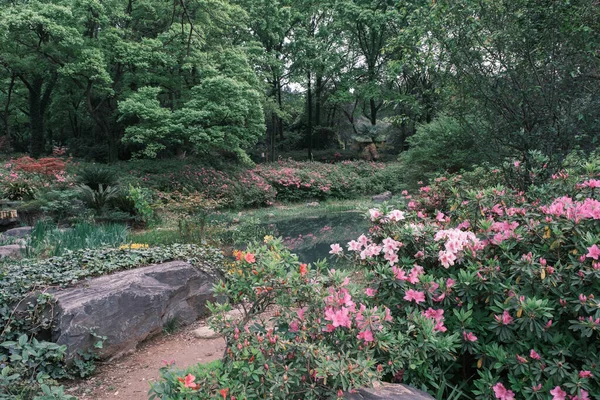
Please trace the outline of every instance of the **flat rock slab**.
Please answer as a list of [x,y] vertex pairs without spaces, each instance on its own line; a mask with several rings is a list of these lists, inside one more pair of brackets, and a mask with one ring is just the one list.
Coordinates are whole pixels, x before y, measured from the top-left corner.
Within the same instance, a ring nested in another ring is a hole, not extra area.
[[67,346],[67,359],[71,360],[79,351],[91,350],[98,339],[93,335],[106,337],[103,348],[97,352],[101,358],[112,360],[135,350],[140,342],[162,331],[164,325],[174,319],[181,325],[192,323],[207,313],[206,302],[213,299],[212,287],[218,278],[218,274],[208,268],[204,269],[197,268],[185,262],[175,261],[117,273],[89,280],[84,285],[53,292],[54,297],[57,302],[54,311],[55,328],[52,333],[52,341]]
[[21,258],[21,251],[22,247],[17,244],[13,244],[11,245],[0,246],[0,259],[7,257],[10,258]]
[[20,238],[24,238],[30,235],[31,232],[33,228],[34,227],[28,226],[24,227],[22,227],[10,229],[4,232],[2,235],[6,237]]
[[349,400],[433,400],[434,398],[428,394],[412,387],[400,384],[382,383],[378,383],[372,388],[359,389],[356,393],[347,393],[344,395],[344,399]]

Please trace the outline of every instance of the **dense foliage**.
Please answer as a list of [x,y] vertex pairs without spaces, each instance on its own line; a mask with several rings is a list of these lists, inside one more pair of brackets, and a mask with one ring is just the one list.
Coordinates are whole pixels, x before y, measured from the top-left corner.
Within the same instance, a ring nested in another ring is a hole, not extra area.
[[[385,207],[368,211],[373,225],[369,232],[348,243],[347,250],[338,244],[331,245],[331,254],[354,261],[358,276],[330,269],[323,263],[304,265],[275,239],[265,236],[265,243],[237,253],[237,259],[229,269],[227,281],[215,286],[216,293],[229,294],[229,303],[215,307],[212,325],[225,335],[229,347],[221,363],[210,367],[193,367],[181,372],[171,365],[162,369],[163,379],[150,393],[167,397],[213,398],[221,391],[237,398],[325,398],[380,378],[421,387],[441,399],[457,398],[496,399],[588,399],[600,396],[598,350],[600,254],[600,201],[598,197],[600,169],[597,159],[572,166],[553,176],[550,183],[530,187],[527,193],[493,184],[494,172],[440,177],[413,196],[406,193],[397,210]],[[240,306],[247,316],[241,323],[224,317],[223,310]]]
[[[76,156],[102,161],[143,157],[171,157],[228,155],[246,163],[248,149],[261,160],[275,161],[282,151],[307,149],[304,157],[313,158],[315,149],[352,149],[356,154],[370,142],[396,153],[436,143],[407,139],[431,122],[436,135],[447,131],[453,138],[474,138],[482,156],[495,162],[508,158],[519,158],[527,168],[529,151],[537,150],[550,157],[554,168],[575,147],[589,151],[597,146],[598,118],[600,18],[598,6],[591,0],[561,1],[504,0],[493,2],[460,1],[280,0],[188,0],[170,3],[156,0],[54,0],[5,3],[0,10],[0,149],[27,152],[37,158],[57,148]],[[454,143],[461,153],[470,151],[470,141]]]

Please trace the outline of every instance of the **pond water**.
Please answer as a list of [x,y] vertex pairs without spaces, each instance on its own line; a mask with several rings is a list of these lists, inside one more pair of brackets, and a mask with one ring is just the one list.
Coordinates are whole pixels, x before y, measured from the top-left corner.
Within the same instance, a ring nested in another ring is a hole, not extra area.
[[306,216],[274,221],[267,224],[274,237],[282,237],[285,245],[298,255],[301,262],[311,263],[320,259],[329,258],[330,244],[339,243],[345,248],[347,243],[369,230],[369,224],[362,214],[357,212],[337,212],[320,216],[310,217]]

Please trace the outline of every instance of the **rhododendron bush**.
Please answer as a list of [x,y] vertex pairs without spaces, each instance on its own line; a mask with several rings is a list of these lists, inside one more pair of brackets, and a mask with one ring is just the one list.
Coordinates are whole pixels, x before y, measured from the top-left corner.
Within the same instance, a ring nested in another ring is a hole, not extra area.
[[[592,166],[584,174],[565,171],[548,183],[521,193],[501,186],[486,188],[470,185],[461,176],[441,177],[414,195],[404,193],[398,204],[370,210],[371,229],[348,243],[331,245],[332,257],[351,261],[356,267],[350,274],[332,270],[323,263],[308,267],[271,239],[261,247],[250,247],[247,253],[238,253],[225,281],[216,288],[217,295],[229,296],[224,305],[214,306],[213,326],[227,337],[228,348],[221,363],[212,374],[202,370],[177,371],[172,365],[162,370],[166,379],[154,388],[174,395],[184,393],[201,398],[218,398],[219,390],[227,389],[229,398],[328,398],[378,379],[405,383],[427,390],[438,398],[509,399],[600,399],[600,332],[600,210],[598,169]],[[223,311],[234,305],[243,305],[247,316],[241,323],[225,318]],[[199,386],[186,385],[185,376],[195,373],[203,379]]]

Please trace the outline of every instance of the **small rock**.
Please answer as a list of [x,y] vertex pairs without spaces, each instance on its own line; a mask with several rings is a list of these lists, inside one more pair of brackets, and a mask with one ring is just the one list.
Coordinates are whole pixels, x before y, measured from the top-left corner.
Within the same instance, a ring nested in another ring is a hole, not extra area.
[[392,197],[392,193],[389,191],[383,193],[378,195],[372,196],[372,201],[374,201],[380,203],[387,201],[389,201]]
[[24,238],[30,234],[33,227],[29,226],[24,226],[26,227],[22,227],[10,229],[4,232],[3,235],[6,237]]
[[195,337],[199,339],[212,339],[220,337],[220,335],[208,326],[204,326],[196,329],[192,332]]
[[345,400],[433,400],[433,397],[424,392],[406,385],[386,383],[377,383],[371,388],[366,388],[360,389],[355,393],[347,393],[343,396]]
[[8,258],[21,258],[21,251],[22,247],[17,244],[13,244],[11,245],[0,246],[0,259],[7,257]]
[[319,202],[315,201],[316,202],[311,202],[306,204],[307,207],[317,207],[319,206]]

